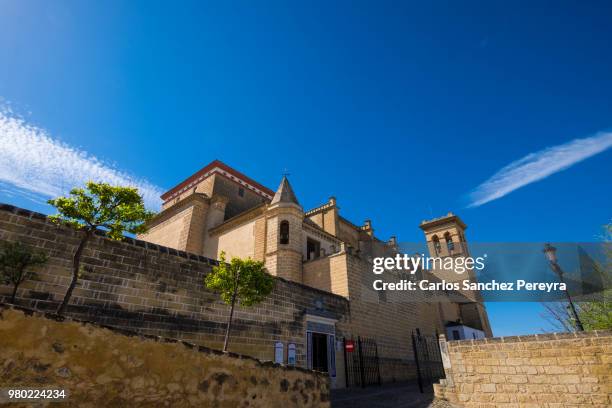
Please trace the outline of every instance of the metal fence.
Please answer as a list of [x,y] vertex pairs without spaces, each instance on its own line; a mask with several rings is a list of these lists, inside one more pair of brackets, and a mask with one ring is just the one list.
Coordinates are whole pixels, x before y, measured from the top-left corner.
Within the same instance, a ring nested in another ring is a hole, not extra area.
[[438,338],[438,336],[427,336],[421,335],[417,330],[417,333],[412,332],[412,341],[418,381],[420,391],[422,394],[424,385],[430,385],[442,378],[445,378],[445,374],[442,359]]
[[[356,340],[352,339],[343,338],[345,369],[346,387],[365,387],[369,385],[380,385],[381,383],[378,351],[376,341],[372,339],[363,338],[358,336]],[[346,349],[349,342],[353,344],[352,351]]]

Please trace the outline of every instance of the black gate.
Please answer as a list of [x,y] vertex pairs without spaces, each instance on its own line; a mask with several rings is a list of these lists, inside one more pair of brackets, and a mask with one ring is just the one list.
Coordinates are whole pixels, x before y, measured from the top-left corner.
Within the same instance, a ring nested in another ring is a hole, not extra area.
[[359,337],[356,340],[343,338],[345,369],[346,387],[353,387],[358,386],[363,388],[368,385],[381,385],[378,351],[376,340]]
[[423,336],[417,329],[417,333],[412,332],[412,340],[419,387],[422,394],[424,385],[430,385],[442,378],[445,378],[445,375],[440,348],[438,340],[438,336]]

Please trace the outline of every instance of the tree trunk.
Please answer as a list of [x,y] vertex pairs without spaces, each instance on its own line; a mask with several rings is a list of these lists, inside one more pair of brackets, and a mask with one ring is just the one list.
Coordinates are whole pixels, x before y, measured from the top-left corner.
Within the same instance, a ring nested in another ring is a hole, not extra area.
[[93,232],[92,230],[85,230],[84,235],[79,244],[73,258],[73,274],[71,282],[62,302],[59,306],[56,312],[57,315],[63,315],[64,312],[68,304],[72,294],[77,282],[80,266],[81,256],[86,244],[90,237]]
[[226,330],[224,342],[223,351],[226,352],[228,347],[231,328],[233,316],[235,305],[235,303],[237,296],[239,281],[240,269],[236,273],[234,290],[232,296],[230,310],[230,314]]
[[16,292],[17,294],[18,287],[20,283],[21,282],[14,284],[14,288],[12,293],[10,302],[11,304],[15,304]]
[[227,352],[232,322],[235,305],[236,294],[236,290],[232,297],[231,305],[230,310],[230,314],[226,329],[223,350],[225,352]]

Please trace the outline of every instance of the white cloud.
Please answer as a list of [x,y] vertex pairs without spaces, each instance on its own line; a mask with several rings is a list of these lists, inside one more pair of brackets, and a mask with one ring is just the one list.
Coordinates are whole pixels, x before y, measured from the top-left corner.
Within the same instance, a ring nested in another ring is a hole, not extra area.
[[581,139],[576,139],[564,144],[547,148],[537,152],[529,154],[519,160],[513,162],[500,170],[490,178],[480,185],[469,194],[470,203],[467,207],[476,207],[502,197],[519,188],[547,177],[555,173],[568,168],[577,163],[612,147],[612,132],[599,132],[593,136]]
[[87,181],[102,181],[117,185],[137,187],[143,196],[146,206],[151,209],[159,209],[161,202],[159,197],[163,190],[145,180],[134,177],[107,164],[86,152],[70,146],[52,137],[44,130],[27,123],[15,115],[8,108],[0,109],[0,179],[1,189],[30,199],[34,197],[49,198],[67,194],[72,187],[84,185]]

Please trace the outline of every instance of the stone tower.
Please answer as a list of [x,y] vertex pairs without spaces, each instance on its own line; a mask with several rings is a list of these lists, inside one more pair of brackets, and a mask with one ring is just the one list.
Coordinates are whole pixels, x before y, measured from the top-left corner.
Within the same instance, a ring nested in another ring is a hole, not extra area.
[[[450,211],[446,216],[424,221],[419,225],[425,235],[430,257],[470,257],[469,250],[465,236],[466,224],[457,216]],[[465,296],[465,300],[457,304],[460,319],[464,324],[483,331],[487,337],[491,337],[492,333],[488,316],[479,291],[458,291]],[[433,274],[439,278],[448,281],[461,281],[468,278],[471,282],[476,282],[477,278],[473,270],[468,270],[462,274],[457,274],[452,271],[431,270]]]
[[[447,215],[422,222],[420,226],[424,233],[430,258],[465,257],[469,256],[467,244],[465,238],[465,231],[467,227],[459,217],[449,212]],[[452,270],[444,269],[435,266],[431,268],[430,272],[438,278],[450,282],[460,282],[464,279],[472,279],[472,273],[470,270],[460,274]]]
[[292,189],[287,177],[283,178],[270,204],[266,213],[267,232],[266,237],[266,267],[271,274],[296,282],[302,283],[302,225],[304,218],[304,213]]
[[463,256],[469,256],[465,236],[466,224],[457,216],[450,212],[445,216],[426,221],[424,221],[420,224],[420,228],[424,231],[430,257]]

